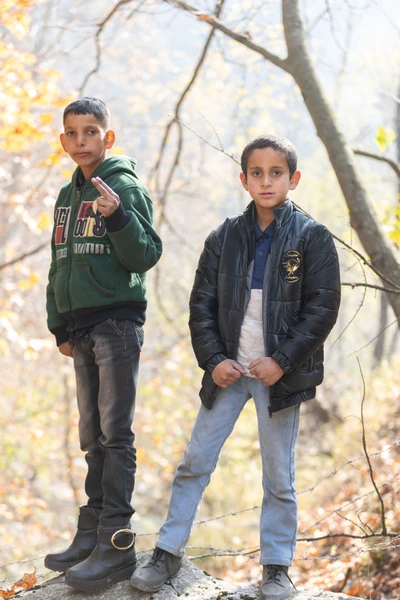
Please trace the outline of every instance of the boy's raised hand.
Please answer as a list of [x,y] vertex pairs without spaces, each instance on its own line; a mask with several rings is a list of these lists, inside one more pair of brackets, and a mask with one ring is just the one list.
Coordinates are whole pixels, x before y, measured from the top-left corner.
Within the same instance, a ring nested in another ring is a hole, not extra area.
[[91,179],[92,184],[96,187],[100,194],[100,195],[96,200],[97,206],[97,210],[106,217],[108,217],[119,207],[120,201],[119,196],[99,177],[95,177]]
[[283,370],[275,360],[269,357],[261,357],[255,360],[249,365],[249,369],[252,375],[256,377],[266,386],[270,386],[274,384],[283,376],[284,372]]
[[246,371],[240,364],[235,361],[231,359],[225,359],[216,366],[211,373],[214,383],[222,388],[226,388],[233,383],[239,379],[241,375],[244,375]]

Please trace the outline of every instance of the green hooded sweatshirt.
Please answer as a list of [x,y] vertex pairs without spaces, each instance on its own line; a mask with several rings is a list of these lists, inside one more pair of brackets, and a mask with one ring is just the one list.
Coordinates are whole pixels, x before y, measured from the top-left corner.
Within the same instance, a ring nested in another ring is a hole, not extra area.
[[125,316],[144,324],[147,301],[146,294],[146,272],[158,262],[162,252],[162,243],[152,225],[153,210],[152,202],[146,189],[139,181],[135,170],[136,160],[125,156],[113,156],[103,161],[91,175],[101,177],[120,198],[120,205],[112,215],[106,218],[99,212],[93,209],[93,203],[100,194],[89,180],[84,180],[80,167],[75,170],[71,182],[63,187],[56,202],[54,216],[55,221],[51,243],[52,258],[47,289],[47,304],[48,326],[59,344],[68,339],[68,331],[80,329],[110,317]]

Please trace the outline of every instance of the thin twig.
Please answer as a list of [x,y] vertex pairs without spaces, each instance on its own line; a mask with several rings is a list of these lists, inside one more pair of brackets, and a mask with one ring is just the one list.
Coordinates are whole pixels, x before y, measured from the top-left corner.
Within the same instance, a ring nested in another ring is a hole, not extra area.
[[[325,521],[338,511],[353,505],[359,501],[362,500],[375,493],[375,489],[374,491],[367,492],[364,494],[346,502],[339,507],[332,510],[312,525],[311,525],[304,530],[299,533],[302,535],[321,524],[321,523]],[[400,477],[396,477],[379,486],[382,488],[384,487],[389,483],[395,483],[400,481]],[[341,534],[336,534],[340,537],[341,537]],[[323,537],[330,537],[329,535]],[[399,535],[399,533],[396,534]]]
[[366,438],[365,424],[364,417],[364,406],[366,394],[365,380],[363,374],[360,362],[357,356],[357,360],[361,376],[363,387],[363,395],[361,405],[361,412],[362,434],[362,443],[365,455],[368,463],[369,471],[370,478],[379,500],[381,507],[382,536],[387,536],[387,529],[385,519],[385,508],[384,504],[383,499],[376,484],[370,459],[367,449]]
[[283,69],[284,71],[289,72],[289,65],[287,59],[283,59],[265,49],[264,47],[255,43],[245,34],[235,32],[226,26],[216,17],[210,14],[207,14],[180,0],[162,0],[172,6],[189,13],[200,21],[205,22],[209,25],[219,30],[232,39],[241,43],[262,56],[273,64]]
[[[332,237],[350,251],[375,273],[378,277],[392,286],[390,289],[389,293],[400,293],[400,285],[388,278],[375,267],[364,255],[342,239],[330,231]],[[183,126],[212,148],[222,153],[233,160],[240,166],[240,162],[233,155],[228,153],[221,147],[216,146],[207,140],[180,120],[176,119]],[[296,203],[292,201],[293,205],[306,215],[313,219],[312,215],[311,215]],[[380,288],[384,291],[387,291],[386,288]]]
[[[92,76],[98,72],[101,66],[101,53],[102,49],[100,43],[100,38],[103,31],[105,27],[115,14],[117,14],[122,6],[129,4],[133,1],[131,0],[120,0],[110,11],[103,20],[97,25],[97,29],[95,37],[96,55],[95,61],[95,65],[92,70],[88,72],[85,76],[79,89],[79,95],[83,95],[84,90],[89,80]],[[132,13],[128,16],[131,18],[133,14],[139,10],[146,0],[142,0]]]
[[393,325],[397,323],[400,327],[400,319],[398,318],[397,318],[385,327],[373,338],[366,344],[348,355],[350,357],[356,354],[369,346],[385,331]]
[[384,162],[388,164],[396,174],[399,179],[400,177],[400,164],[394,160],[388,157],[384,156],[371,152],[360,149],[353,149],[354,154],[370,158],[375,160]]
[[387,293],[400,294],[400,290],[399,289],[395,289],[387,288],[382,286],[366,283],[358,283],[342,282],[341,285],[344,286],[348,286],[353,288],[360,287],[364,287],[378,290]]
[[[203,49],[192,74],[192,76],[182,92],[175,107],[174,115],[170,120],[166,127],[156,162],[152,170],[155,180],[156,191],[159,193],[160,187],[159,176],[160,178],[160,169],[171,130],[174,124],[178,126],[178,145],[164,185],[162,194],[159,200],[160,210],[158,220],[158,226],[161,227],[162,223],[167,221],[166,212],[166,206],[171,184],[180,160],[183,148],[183,134],[182,127],[179,121],[180,110],[183,103],[197,79],[203,65],[206,59],[209,48],[213,39],[215,30],[212,28],[203,47]],[[156,264],[155,271],[154,286],[156,301],[161,313],[168,322],[172,322],[172,320],[163,304],[163,299],[160,290],[160,283],[161,279],[159,266]],[[218,0],[216,7],[216,15],[220,16],[225,0]],[[168,224],[171,230],[171,224],[168,219]],[[182,242],[187,245],[185,238]]]
[[49,242],[47,241],[30,251],[18,256],[15,258],[5,263],[1,264],[0,265],[0,270],[4,269],[17,263],[18,262],[39,252],[45,248],[49,246]]
[[[355,320],[360,311],[364,304],[365,299],[366,297],[367,289],[365,286],[362,293],[362,297],[360,301],[356,310],[352,316],[350,320],[342,330],[332,344],[331,343],[330,349],[342,338],[344,334],[350,326]],[[355,257],[360,265],[364,279],[364,283],[367,284],[367,280],[365,272],[364,267],[359,257]]]
[[[182,126],[179,118],[181,108],[186,98],[196,81],[207,56],[215,31],[213,27],[203,47],[201,54],[194,69],[191,77],[181,94],[176,104],[174,113],[167,125],[164,134],[157,159],[152,171],[156,179],[156,189],[160,190],[159,179],[160,168],[171,130],[175,123],[178,127],[178,144],[173,161],[166,179],[165,185],[163,187],[163,193],[160,199],[161,211],[159,219],[159,226],[163,222],[164,218],[167,198],[169,193],[169,189],[179,162],[183,147],[183,141]],[[216,6],[215,11],[216,16],[219,17],[222,11],[225,0],[219,0]]]
[[226,152],[223,148],[224,147],[218,147],[213,144],[207,140],[199,134],[184,123],[178,119],[174,119],[176,120],[185,128],[191,132],[197,137],[201,140],[203,141],[212,148],[232,159],[234,162],[240,166],[240,161],[237,160],[233,155]]

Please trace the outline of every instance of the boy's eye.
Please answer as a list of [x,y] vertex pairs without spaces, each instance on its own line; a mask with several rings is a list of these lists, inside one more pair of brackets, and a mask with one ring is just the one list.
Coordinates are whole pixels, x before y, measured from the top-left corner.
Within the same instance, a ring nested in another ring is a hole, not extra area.
[[94,135],[96,134],[96,130],[93,129],[88,131],[89,135]]
[[75,134],[74,133],[73,131],[69,131],[65,133],[67,134],[66,135],[71,137]]
[[253,171],[253,176],[258,177],[261,175],[261,171],[257,170],[258,171]]
[[282,172],[278,170],[274,170],[273,173],[274,176],[278,176],[282,174]]

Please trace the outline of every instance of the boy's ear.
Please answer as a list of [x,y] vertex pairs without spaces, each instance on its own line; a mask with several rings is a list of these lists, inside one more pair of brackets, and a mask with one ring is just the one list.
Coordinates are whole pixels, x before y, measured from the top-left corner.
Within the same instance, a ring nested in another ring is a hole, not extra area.
[[292,177],[290,182],[290,186],[289,188],[290,190],[294,190],[297,186],[300,180],[301,176],[301,172],[296,170]]
[[110,149],[114,145],[116,138],[115,131],[111,129],[109,131],[108,129],[105,135],[105,145],[106,149]]
[[65,147],[65,135],[66,134],[62,133],[60,135],[60,142],[65,152],[67,152],[67,151]]
[[248,190],[248,186],[246,176],[242,171],[240,174],[240,178],[242,185],[247,192]]

